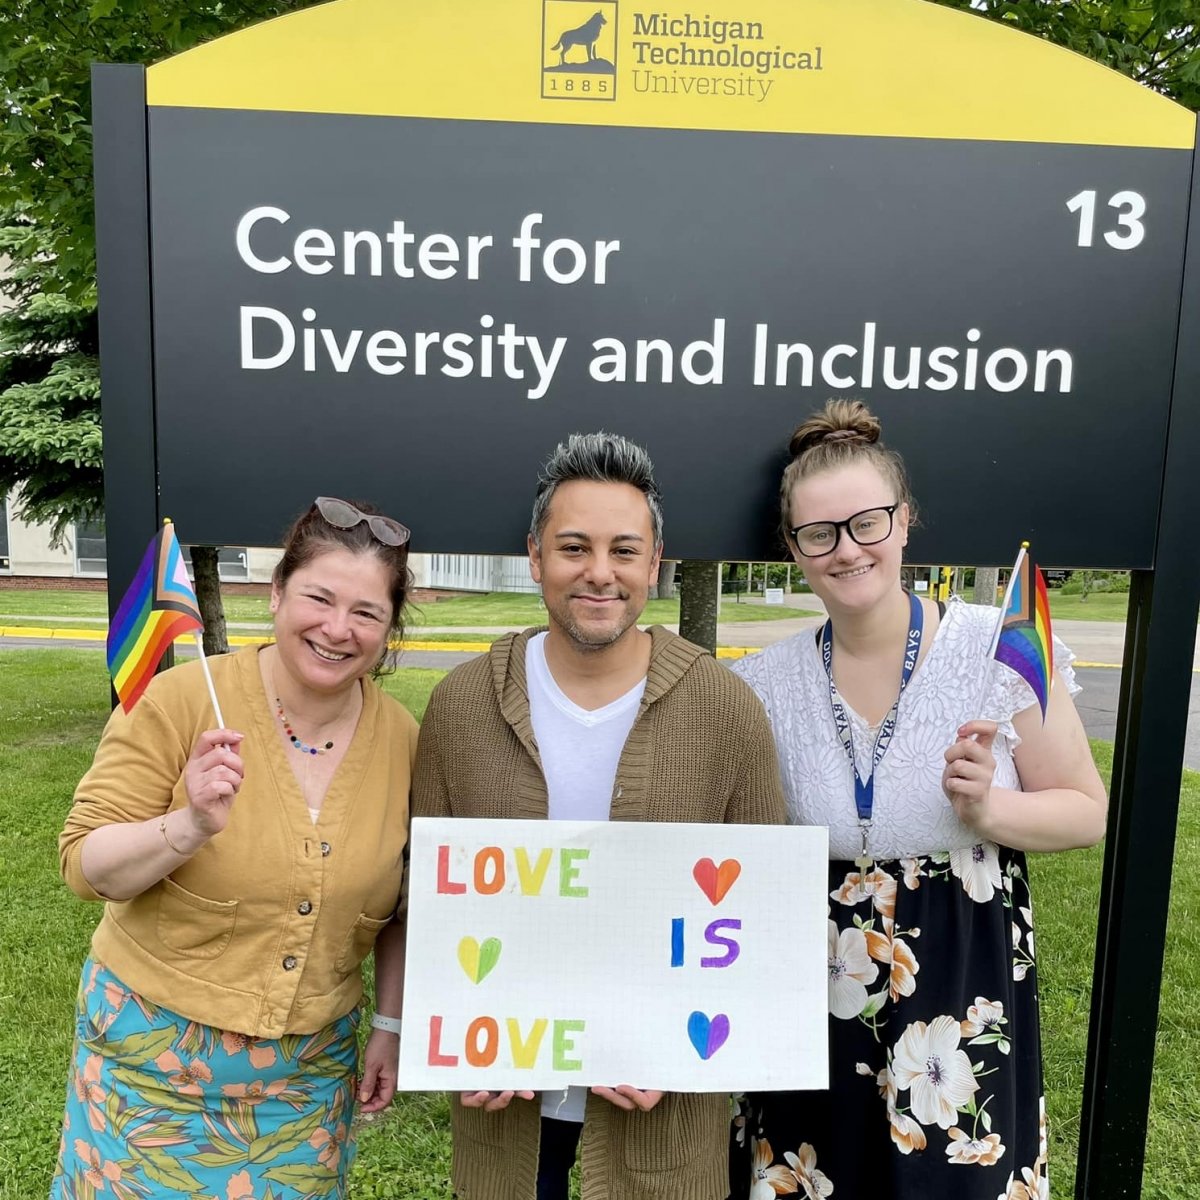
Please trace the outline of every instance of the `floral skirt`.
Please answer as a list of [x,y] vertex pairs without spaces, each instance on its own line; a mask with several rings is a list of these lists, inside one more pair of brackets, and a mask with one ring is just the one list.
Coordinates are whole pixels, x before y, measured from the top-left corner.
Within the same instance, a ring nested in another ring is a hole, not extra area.
[[110,1195],[119,1200],[186,1198],[193,1200],[295,1200],[312,1197],[342,1198],[352,1153],[350,1137],[357,1061],[357,1011],[310,1035],[289,1035],[277,1040],[256,1039],[190,1021],[135,994],[98,961],[86,961],[78,997],[75,1041],[58,1164],[51,1186],[51,1200],[81,1200]]
[[1047,1152],[1031,905],[1024,854],[986,843],[965,850],[876,864],[865,875],[849,862],[830,863],[829,977],[830,997],[830,1090],[746,1096],[735,1121],[731,1163],[732,1196],[757,1200],[793,1193],[814,1200],[832,1195],[838,1200],[1040,1200],[1048,1197]]

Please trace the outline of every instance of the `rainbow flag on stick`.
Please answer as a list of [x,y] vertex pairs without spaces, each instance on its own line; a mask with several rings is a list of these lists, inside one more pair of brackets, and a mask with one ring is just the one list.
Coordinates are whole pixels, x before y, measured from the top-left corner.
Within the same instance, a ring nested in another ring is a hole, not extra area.
[[125,711],[130,712],[153,676],[163,655],[177,637],[204,627],[172,522],[168,520],[152,540],[110,626],[107,642],[107,661],[114,687]]
[[1013,670],[1028,683],[1040,706],[1044,723],[1052,684],[1053,660],[1051,621],[1047,589],[1042,573],[1027,554],[1029,544],[1025,541],[1020,548],[1005,595],[1001,616],[992,640],[989,656]]

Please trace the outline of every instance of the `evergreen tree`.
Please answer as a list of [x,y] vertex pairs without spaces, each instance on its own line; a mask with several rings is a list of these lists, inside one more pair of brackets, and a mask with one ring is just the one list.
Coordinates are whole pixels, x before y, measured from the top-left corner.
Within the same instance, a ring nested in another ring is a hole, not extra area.
[[[312,0],[156,0],[152,3],[95,0],[89,5],[65,5],[53,0],[8,0],[0,9],[0,306],[0,397],[0,496],[21,485],[16,516],[49,523],[59,540],[75,521],[95,521],[103,512],[103,483],[90,113],[90,69],[93,62],[151,63],[257,21],[307,6]],[[220,625],[220,607],[206,623]]]
[[20,516],[49,524],[58,540],[74,521],[94,521],[102,515],[102,447],[95,291],[92,282],[75,296],[62,287],[39,226],[17,214],[0,223],[0,255],[13,263],[0,285],[13,307],[0,313],[0,496],[21,484]]

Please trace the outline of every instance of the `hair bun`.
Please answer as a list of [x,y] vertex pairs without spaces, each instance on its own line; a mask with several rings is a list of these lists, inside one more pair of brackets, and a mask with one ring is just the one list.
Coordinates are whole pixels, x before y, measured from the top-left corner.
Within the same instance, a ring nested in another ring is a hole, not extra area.
[[879,441],[881,430],[880,422],[861,400],[830,399],[821,412],[813,415],[795,430],[789,442],[789,452],[794,459],[819,445],[858,442],[873,444]]
[[[819,412],[813,414],[794,431],[789,443],[791,458],[780,480],[780,515],[785,544],[794,551],[796,547],[789,531],[801,520],[812,520],[812,515],[798,518],[794,506],[801,498],[796,493],[798,484],[816,475],[857,465],[869,466],[892,491],[895,504],[907,506],[909,528],[916,526],[917,514],[901,457],[880,442],[881,423],[860,399],[830,399]],[[863,493],[864,503],[878,502],[877,498]]]

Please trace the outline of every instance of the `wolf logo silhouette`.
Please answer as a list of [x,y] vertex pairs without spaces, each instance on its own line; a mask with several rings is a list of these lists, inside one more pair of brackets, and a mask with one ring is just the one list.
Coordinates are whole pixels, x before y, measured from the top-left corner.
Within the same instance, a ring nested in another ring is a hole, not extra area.
[[589,20],[579,27],[565,31],[560,36],[558,42],[550,49],[560,51],[560,65],[565,65],[567,51],[574,46],[585,47],[588,61],[596,60],[595,46],[603,27],[607,22],[603,14],[597,10]]
[[[613,101],[616,95],[616,63],[619,34],[619,13],[617,0],[542,0],[541,94],[543,99],[575,101]],[[589,18],[580,25],[580,18],[590,13]]]

